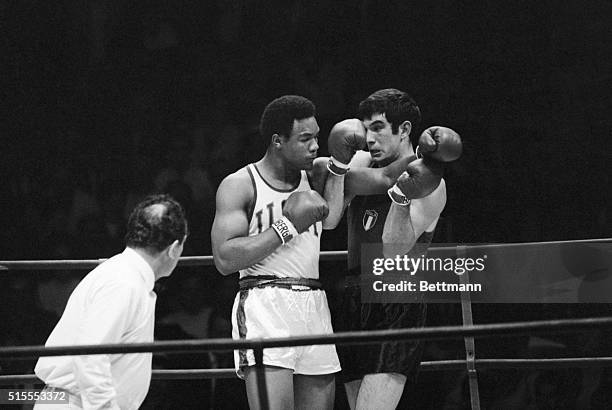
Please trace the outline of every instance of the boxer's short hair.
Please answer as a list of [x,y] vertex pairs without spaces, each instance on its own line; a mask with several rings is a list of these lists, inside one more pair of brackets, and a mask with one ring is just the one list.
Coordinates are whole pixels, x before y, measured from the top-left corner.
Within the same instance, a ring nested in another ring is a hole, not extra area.
[[261,136],[269,142],[273,134],[281,135],[288,138],[290,136],[294,120],[300,120],[315,116],[316,112],[315,105],[308,99],[304,97],[295,95],[286,95],[275,99],[266,106],[260,120],[259,129]]
[[387,89],[382,89],[375,92],[360,102],[358,110],[360,119],[370,118],[376,114],[385,114],[387,120],[391,125],[392,133],[398,133],[399,125],[405,121],[410,121],[412,125],[413,130],[417,129],[421,121],[421,115],[419,107],[413,98],[405,92],[392,88]]
[[184,210],[180,204],[168,195],[163,194],[161,195],[153,195],[146,198],[135,207],[129,216],[125,240],[128,247],[141,248],[161,252],[176,240],[182,242],[186,235],[188,235],[188,225]]

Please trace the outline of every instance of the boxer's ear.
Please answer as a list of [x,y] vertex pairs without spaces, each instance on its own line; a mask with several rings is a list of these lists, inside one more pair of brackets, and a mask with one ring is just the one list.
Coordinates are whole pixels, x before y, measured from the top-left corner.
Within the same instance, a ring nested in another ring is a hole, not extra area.
[[411,132],[412,126],[410,121],[404,121],[404,122],[400,124],[399,128],[400,136],[402,139],[407,138],[409,138]]
[[281,136],[278,134],[273,134],[271,140],[271,144],[278,148],[280,147],[282,140]]

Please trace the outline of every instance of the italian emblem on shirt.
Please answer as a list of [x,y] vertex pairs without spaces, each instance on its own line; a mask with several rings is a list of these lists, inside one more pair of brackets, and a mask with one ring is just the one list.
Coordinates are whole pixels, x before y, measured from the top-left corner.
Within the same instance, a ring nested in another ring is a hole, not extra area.
[[378,214],[375,210],[366,210],[363,217],[363,227],[365,231],[367,231],[371,229],[375,224],[377,220]]

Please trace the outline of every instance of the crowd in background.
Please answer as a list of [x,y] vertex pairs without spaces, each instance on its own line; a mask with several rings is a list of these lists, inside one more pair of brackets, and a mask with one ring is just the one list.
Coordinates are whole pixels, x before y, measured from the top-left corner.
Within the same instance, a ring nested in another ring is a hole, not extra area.
[[[219,1],[196,4],[190,1],[141,3],[117,0],[78,3],[68,0],[61,2],[22,2],[5,7],[7,72],[0,81],[10,110],[3,111],[2,212],[1,259],[73,259],[106,258],[122,250],[125,219],[132,207],[148,193],[165,192],[175,197],[187,210],[191,233],[183,255],[211,255],[210,238],[216,188],[223,177],[263,155],[266,147],[257,130],[259,115],[268,101],[282,94],[303,94],[317,105],[322,156],[326,154],[326,134],[335,122],[355,115],[357,102],[377,88],[396,87],[411,92],[422,109],[424,121],[414,132],[439,123],[456,129],[464,139],[464,157],[445,169],[449,199],[433,243],[520,242],[608,237],[612,234],[609,161],[611,120],[605,112],[610,103],[609,58],[598,58],[610,6],[600,2],[588,9],[573,3],[561,6],[521,2],[497,6],[446,1],[444,6],[415,2],[337,1]],[[158,283],[157,339],[230,337],[229,311],[237,285],[236,276],[222,277],[212,266],[178,269],[171,278]],[[0,272],[0,345],[42,345],[61,313],[72,288],[86,272],[79,271]],[[601,390],[612,382],[610,372],[598,369],[577,371],[483,371],[481,393],[486,403],[523,403],[529,397],[531,408],[573,408],[578,399],[607,404]],[[518,338],[516,342],[477,344],[477,357],[610,354],[602,333],[559,338]],[[157,382],[146,404],[150,408],[197,408],[214,388],[217,397],[244,391],[228,381]],[[542,305],[520,308],[488,305],[475,308],[475,323],[600,315],[607,312],[598,306]],[[422,373],[416,395],[430,408],[465,408],[467,398],[464,379],[452,372]],[[230,354],[206,354],[191,357],[157,356],[154,364],[159,368],[232,367]],[[462,342],[430,343],[428,359],[462,359]],[[458,324],[462,320],[457,306],[445,305],[430,309],[431,324]],[[343,263],[326,262],[320,268],[333,304]],[[346,249],[346,226],[322,235],[322,250]],[[0,373],[31,372],[33,361],[1,361]],[[554,403],[537,403],[544,397],[554,398]],[[445,395],[435,394],[444,385]],[[212,407],[223,408],[222,399]]]

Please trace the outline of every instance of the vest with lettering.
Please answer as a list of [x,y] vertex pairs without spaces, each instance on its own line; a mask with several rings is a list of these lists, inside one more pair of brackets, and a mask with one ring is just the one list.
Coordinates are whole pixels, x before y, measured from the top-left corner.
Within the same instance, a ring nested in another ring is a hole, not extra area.
[[[359,275],[361,262],[361,244],[380,244],[382,241],[382,237],[385,221],[391,205],[391,200],[387,194],[380,195],[358,196],[354,197],[349,206],[347,215],[348,231],[348,270],[350,275]],[[416,243],[427,246],[431,241],[433,237],[434,231],[430,232],[423,232],[417,239]],[[412,257],[418,257],[417,253],[424,248],[416,246],[407,254]]]
[[[294,238],[286,244],[280,246],[270,255],[246,269],[240,270],[240,277],[270,275],[282,277],[319,279],[319,269],[320,235],[322,231],[322,222],[317,222],[312,225],[306,231]],[[253,184],[254,190],[254,205],[249,214],[249,236],[254,236],[270,228],[271,224],[282,217],[282,205],[292,192],[306,191],[311,189],[306,172],[301,170],[301,178],[297,187],[287,190],[280,190],[273,187],[263,178],[255,164],[250,164],[246,167]]]

